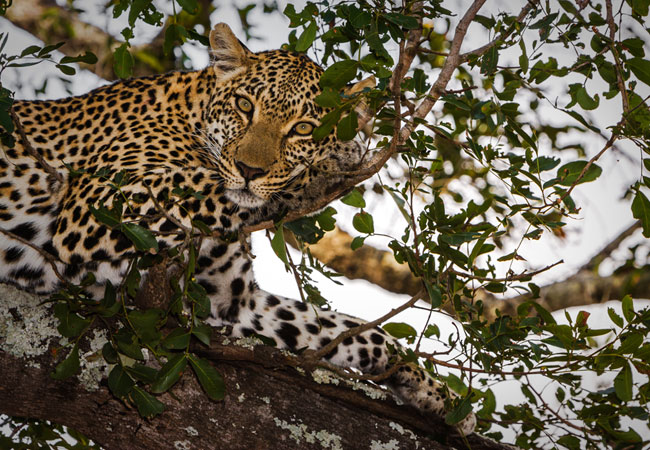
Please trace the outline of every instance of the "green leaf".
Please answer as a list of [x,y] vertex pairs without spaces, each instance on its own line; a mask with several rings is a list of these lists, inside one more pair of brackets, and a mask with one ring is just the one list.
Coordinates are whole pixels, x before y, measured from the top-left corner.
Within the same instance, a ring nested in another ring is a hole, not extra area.
[[91,319],[86,319],[71,311],[67,303],[56,303],[54,310],[54,314],[57,319],[59,319],[59,324],[56,328],[62,336],[69,338],[75,338],[91,323]]
[[371,23],[372,17],[370,13],[362,9],[354,7],[355,6],[350,6],[349,11],[349,20],[351,25],[355,28],[359,29],[365,27]]
[[355,137],[358,124],[357,115],[353,109],[349,114],[343,117],[339,122],[337,126],[337,137],[342,141],[347,141],[351,140]]
[[354,60],[343,60],[335,63],[326,69],[321,76],[319,83],[322,88],[331,87],[336,90],[341,89],[344,85],[352,80],[356,75],[359,63]]
[[41,49],[41,47],[37,45],[31,45],[23,50],[20,55],[21,58],[26,56],[29,55],[33,54],[37,52]]
[[192,15],[197,13],[198,11],[198,5],[197,0],[178,0],[178,4],[187,12]]
[[159,372],[155,382],[151,386],[151,393],[160,393],[165,392],[171,388],[179,379],[183,371],[187,365],[187,357],[183,352],[170,358],[162,367]]
[[627,65],[638,79],[647,85],[650,85],[650,60],[643,58],[638,57],[627,60]]
[[56,50],[65,44],[65,42],[60,42],[55,44],[47,45],[40,50],[37,56],[40,58],[44,58],[49,57],[45,55],[47,55],[55,50]]
[[521,314],[529,310],[530,306],[532,306],[543,320],[545,324],[549,325],[556,324],[555,320],[550,312],[538,303],[533,301],[529,301],[522,304],[517,308],[518,314],[522,315]]
[[633,298],[629,295],[625,295],[621,301],[622,305],[622,309],[623,315],[628,322],[631,322],[634,318],[635,314],[633,306]]
[[483,286],[483,288],[490,292],[497,293],[502,293],[506,292],[507,288],[505,284],[496,282],[490,282]]
[[482,59],[480,70],[483,75],[492,75],[496,70],[499,56],[497,46],[495,45],[490,48],[484,55]]
[[571,450],[577,450],[581,448],[580,444],[580,440],[575,436],[570,435],[566,435],[558,439],[557,443]]
[[80,367],[80,363],[78,350],[78,346],[75,344],[73,348],[65,360],[64,360],[56,366],[53,373],[51,373],[51,378],[58,380],[63,380],[73,375],[78,371]]
[[66,64],[76,62],[83,62],[89,64],[93,64],[97,62],[97,57],[92,52],[86,51],[83,55],[79,55],[74,57],[70,56],[65,56],[60,60],[60,64]]
[[341,113],[341,109],[335,109],[324,116],[321,120],[321,125],[316,128],[312,134],[313,139],[316,141],[320,140],[331,133],[338,121],[340,117]]
[[209,47],[209,38],[205,36],[200,34],[196,31],[192,29],[186,29],[188,39],[195,40],[199,42],[201,44],[206,47]]
[[487,389],[484,394],[483,401],[483,407],[477,413],[478,416],[482,418],[490,418],[493,413],[495,412],[496,408],[496,399],[494,394],[491,389]]
[[0,87],[0,126],[8,133],[12,133],[15,127],[13,121],[9,112],[13,104],[13,93],[6,88]]
[[513,120],[508,120],[508,122],[509,126],[513,128],[515,132],[521,136],[532,148],[537,149],[537,144],[533,138],[515,121]]
[[543,156],[539,156],[541,157],[536,158],[529,163],[529,167],[532,172],[541,172],[553,169],[558,166],[561,161],[559,158]]
[[165,348],[175,350],[181,350],[186,348],[189,344],[191,335],[190,331],[184,328],[175,328],[172,332],[168,334],[162,342]]
[[558,14],[557,12],[548,15],[544,17],[538,21],[534,23],[529,26],[530,29],[539,29],[546,28],[557,18]]
[[575,183],[580,184],[596,180],[602,172],[602,170],[597,164],[592,164],[579,181],[578,178],[588,163],[587,161],[574,161],[561,166],[557,171],[557,178],[559,179],[558,184],[565,186],[570,186]]
[[343,203],[353,207],[364,208],[366,207],[366,203],[363,196],[359,190],[355,188],[351,192],[344,196],[341,200]]
[[134,297],[136,296],[141,283],[141,275],[138,269],[137,265],[134,264],[128,274],[126,280],[126,285],[128,294]]
[[650,238],[650,201],[641,191],[637,191],[633,200],[631,208],[633,213],[633,217],[640,220],[642,225],[643,230],[642,232],[644,237]]
[[119,226],[121,218],[119,212],[114,209],[109,209],[105,207],[103,203],[100,203],[98,208],[95,208],[89,204],[88,208],[97,221],[112,228]]
[[445,417],[445,422],[450,425],[454,425],[460,422],[470,414],[472,410],[471,400],[470,397],[464,397]]
[[127,43],[124,43],[115,50],[114,54],[114,58],[113,65],[115,73],[119,78],[127,78],[131,76],[134,63],[134,60],[127,47]]
[[108,377],[108,384],[109,388],[114,395],[119,398],[123,398],[127,396],[135,384],[133,380],[124,370],[121,365],[117,364],[111,371]]
[[381,327],[392,336],[399,339],[402,338],[414,338],[417,334],[416,330],[410,325],[406,323],[391,322],[386,324]]
[[134,378],[145,383],[150,384],[154,382],[157,377],[158,371],[152,367],[149,367],[145,365],[140,363],[136,363],[131,366],[124,366],[125,371]]
[[309,49],[313,42],[316,36],[318,29],[316,21],[312,20],[308,26],[301,34],[296,43],[295,50],[298,52],[304,52]]
[[430,301],[432,307],[435,308],[439,307],[442,303],[442,294],[440,289],[438,285],[433,285],[427,281],[424,281],[429,297]]
[[177,24],[170,24],[165,32],[163,46],[163,51],[165,55],[170,55],[173,50],[176,43],[183,43],[183,39],[187,37],[187,33],[185,27]]
[[283,228],[284,229],[281,223],[276,229],[275,233],[271,241],[271,246],[273,250],[279,259],[283,261],[288,266],[288,261],[284,236]]
[[217,401],[222,400],[225,395],[225,384],[223,378],[207,360],[190,356],[189,360],[193,370],[197,377],[202,387],[211,399]]
[[314,217],[304,217],[294,221],[286,223],[285,227],[291,231],[298,238],[310,244],[315,244],[325,233],[317,225]]
[[[639,348],[643,342],[644,337],[640,334],[627,334],[625,338],[618,349],[618,354],[631,354],[635,352]],[[605,331],[611,331],[610,329]]]
[[206,318],[210,314],[211,310],[211,303],[206,291],[205,288],[198,283],[194,281],[190,281],[189,284],[187,294],[190,300],[193,302],[195,315],[200,318]]
[[327,208],[318,214],[315,218],[317,222],[322,229],[326,231],[330,231],[335,228],[336,220],[333,215],[337,213],[336,209],[330,206],[327,207]]
[[142,251],[148,251],[152,253],[157,253],[159,249],[157,240],[151,231],[134,223],[122,223],[121,228],[122,232],[132,241],[136,249]]
[[428,325],[423,334],[426,338],[430,338],[431,336],[435,336],[440,339],[440,330],[438,326],[439,325],[432,324],[434,325]]
[[102,350],[102,355],[107,363],[110,364],[115,364],[118,362],[119,358],[118,353],[110,342],[106,342],[103,347]]
[[115,336],[115,341],[120,352],[129,357],[138,360],[144,360],[144,356],[142,353],[140,345],[136,335],[129,331],[125,328],[121,329]]
[[374,233],[374,223],[372,215],[364,211],[362,211],[354,215],[353,220],[353,225],[356,230],[360,232],[369,234]]
[[599,97],[597,94],[592,98],[588,93],[584,85],[578,83],[570,85],[569,92],[572,98],[572,102],[570,102],[566,107],[571,107],[577,102],[583,109],[588,110],[593,110],[597,108],[599,104]]
[[614,312],[614,308],[607,308],[607,313],[614,324],[620,328],[623,328],[623,318],[617,314],[615,310]]
[[341,102],[341,97],[338,91],[329,87],[325,87],[322,91],[314,100],[318,105],[328,108],[333,108],[339,106]]
[[199,325],[195,325],[192,330],[192,334],[200,341],[207,346],[210,344],[212,329],[213,328],[205,324],[201,324]]
[[357,237],[354,237],[350,245],[350,247],[353,251],[358,249],[359,248],[363,245],[365,241],[365,237],[359,236],[355,236]]
[[388,13],[383,15],[384,18],[393,23],[401,27],[408,29],[415,29],[419,27],[418,20],[414,17],[405,15],[397,13]]
[[131,311],[128,315],[129,322],[132,324],[135,332],[143,343],[151,345],[154,345],[158,343],[161,337],[161,333],[158,328],[164,323],[165,313],[162,309],[153,308],[146,310],[137,310]]
[[162,413],[164,409],[164,404],[147,392],[136,386],[134,386],[129,395],[131,399],[136,406],[140,415],[146,418],[152,418]]
[[631,366],[627,362],[622,370],[618,373],[614,380],[614,386],[615,392],[618,398],[622,401],[626,402],[632,400],[633,396],[633,386],[632,373]]
[[76,71],[73,67],[68,66],[64,64],[56,64],[56,67],[63,73],[70,76],[75,75]]
[[105,287],[104,294],[102,298],[98,307],[98,313],[103,317],[111,317],[118,313],[121,307],[121,303],[116,301],[116,293],[115,289],[110,281],[107,281]]

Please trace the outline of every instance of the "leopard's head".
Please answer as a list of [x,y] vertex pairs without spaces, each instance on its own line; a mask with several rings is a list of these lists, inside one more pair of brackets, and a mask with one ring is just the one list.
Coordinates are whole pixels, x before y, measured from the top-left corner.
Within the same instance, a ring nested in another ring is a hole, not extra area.
[[[355,141],[344,142],[337,139],[334,131],[318,142],[311,137],[326,111],[313,101],[321,91],[319,80],[323,70],[305,55],[281,50],[253,53],[240,43],[226,24],[217,24],[210,34],[213,61],[212,65],[216,78],[214,95],[208,110],[207,131],[209,146],[215,156],[217,169],[223,179],[228,199],[242,207],[256,208],[279,197],[288,197],[308,186],[318,166],[327,163],[327,158],[360,152],[360,144]],[[363,80],[348,90],[354,92],[374,84],[374,80]]]

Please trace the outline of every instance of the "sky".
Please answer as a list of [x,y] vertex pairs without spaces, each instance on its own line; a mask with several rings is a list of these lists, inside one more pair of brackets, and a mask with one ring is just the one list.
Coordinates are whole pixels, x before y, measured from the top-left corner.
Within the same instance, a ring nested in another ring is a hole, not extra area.
[[[582,206],[580,214],[569,222],[566,239],[560,240],[547,233],[538,241],[526,241],[520,252],[527,260],[514,270],[537,269],[564,259],[564,264],[540,276],[535,283],[541,285],[566,278],[633,222],[629,201],[621,198],[627,186],[639,176],[639,156],[633,149],[626,147],[624,153],[608,152],[599,162],[606,174],[595,182],[582,185],[574,192],[575,201]],[[344,280],[341,287],[322,278],[319,287],[324,296],[331,301],[333,309],[368,320],[372,320],[409,299],[405,296],[391,293],[362,280]],[[277,294],[298,298],[298,290],[293,276],[287,272],[274,254],[263,232],[253,234],[254,268],[258,282],[262,288]],[[289,30],[287,20],[277,14],[270,16],[252,12],[250,18],[256,36],[264,36],[264,40],[251,40],[245,43],[253,51],[276,48],[286,41]],[[40,65],[15,72],[5,71],[2,82],[17,91],[17,98],[31,98],[35,95],[28,85],[40,86],[48,71],[56,70],[51,66]],[[50,79],[46,95],[50,97],[67,96],[66,89],[75,94],[83,93],[104,82],[91,73],[80,71],[70,86]],[[394,206],[383,199],[370,199],[369,208],[383,212],[375,215],[376,228],[394,229],[394,224],[401,216]],[[11,32],[6,52],[18,52],[27,46],[38,42],[29,34],[17,29],[4,20],[0,20],[0,31]],[[243,41],[243,34],[235,8],[222,6],[211,17],[212,23],[226,22]],[[583,308],[591,312],[590,324],[595,327],[612,325],[605,313],[607,307],[619,308],[617,301]],[[419,329],[425,328],[426,316],[412,309],[391,320],[407,322]],[[333,205],[339,212],[341,227],[353,233],[350,219],[357,210],[337,202]],[[440,328],[443,336],[456,332],[453,322],[442,314],[434,313],[433,320]],[[202,49],[187,47],[196,68],[204,67],[208,62],[207,53]],[[474,23],[470,29],[468,49],[484,42],[483,28]],[[123,25],[116,24],[90,13],[86,17],[102,27],[110,23],[109,30],[117,35]],[[494,389],[510,401],[515,400],[518,395],[508,382]],[[605,114],[595,119],[605,128],[615,120],[617,108],[614,104],[609,110],[612,114]],[[585,143],[589,156],[595,154],[604,144],[604,140],[596,139]],[[594,385],[610,382],[614,375],[589,380]],[[423,350],[430,351],[439,348],[434,341],[424,343]],[[602,275],[612,270],[615,264],[603,264]],[[625,243],[639,242],[641,238],[639,232]],[[153,31],[144,29],[140,39],[145,40]],[[506,9],[510,8],[508,1],[494,3]],[[564,320],[564,312],[555,313],[557,320]],[[458,9],[468,4],[467,0],[457,2]],[[620,251],[617,258],[625,258],[625,251]],[[295,260],[301,256],[291,249]],[[374,240],[375,244],[380,245],[386,241]],[[638,308],[649,303],[637,302]],[[505,249],[503,254],[508,253],[513,249]],[[571,314],[576,315],[578,310],[571,310]]]

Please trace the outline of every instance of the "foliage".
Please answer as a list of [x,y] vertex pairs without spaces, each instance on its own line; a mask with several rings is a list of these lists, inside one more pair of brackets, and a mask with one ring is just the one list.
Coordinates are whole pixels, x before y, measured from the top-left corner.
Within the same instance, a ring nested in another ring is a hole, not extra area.
[[[516,446],[535,449],[550,442],[564,448],[597,448],[604,442],[615,448],[641,448],[646,444],[637,428],[648,419],[649,382],[634,375],[650,373],[649,310],[635,310],[631,297],[622,298],[622,317],[610,309],[611,329],[591,329],[584,310],[562,325],[536,301],[540,289],[534,282],[535,272],[512,273],[512,263],[523,258],[518,251],[521,240],[537,240],[545,232],[561,233],[566,221],[581,209],[571,194],[583,183],[599,181],[604,170],[596,161],[620,142],[628,141],[640,151],[639,177],[628,189],[633,217],[641,221],[645,238],[650,236],[650,145],[650,114],[647,97],[640,95],[650,84],[650,67],[646,56],[648,1],[521,2],[522,10],[479,15],[480,0],[456,17],[451,1],[405,2],[405,6],[367,1],[334,3],[323,0],[283,9],[292,29],[286,49],[314,54],[325,68],[317,102],[328,111],[313,136],[317,141],[335,129],[340,139],[351,139],[361,123],[354,106],[366,100],[377,112],[373,122],[373,169],[356,180],[365,179],[389,162],[402,171],[398,178],[381,176],[378,189],[392,201],[403,219],[400,232],[379,230],[380,215],[367,206],[368,191],[359,187],[343,197],[343,203],[357,209],[349,226],[358,232],[351,246],[356,250],[371,236],[385,236],[396,259],[422,280],[432,310],[450,307],[463,330],[443,343],[456,355],[445,360],[420,350],[421,338],[441,337],[434,323],[420,331],[405,323],[384,323],[384,330],[417,345],[402,355],[405,360],[420,360],[435,377],[442,365],[458,370],[444,380],[463,396],[451,408],[446,421],[456,423],[474,409],[481,420],[479,431],[500,440],[499,426],[516,429]],[[129,174],[97,172],[116,192],[111,205],[90,205],[96,219],[126,235],[135,246],[127,277],[120,286],[109,285],[99,303],[83,295],[82,287],[72,286],[53,297],[61,334],[71,339],[70,351],[52,375],[60,379],[78,371],[78,339],[98,322],[108,322],[111,335],[101,354],[112,367],[107,384],[115,396],[135,405],[144,417],[160,414],[164,408],[155,395],[170,389],[189,366],[211,399],[223,398],[223,384],[217,371],[190,351],[193,340],[209,345],[211,329],[202,322],[210,308],[205,290],[193,281],[199,237],[211,232],[204,224],[194,222],[183,243],[165,254],[178,271],[169,308],[139,310],[132,305],[143,271],[164,260],[146,223],[152,218],[129,215],[129,203],[142,201],[124,194]],[[146,0],[114,0],[113,16],[127,15],[128,23],[114,52],[114,70],[119,77],[131,76],[133,61],[129,45],[139,21],[162,27],[166,23],[163,46],[168,55],[185,40],[207,41],[190,25],[199,8],[196,0],[173,1],[171,15]],[[286,249],[285,237],[291,233],[302,243],[313,243],[334,227],[336,210],[331,206],[315,216],[277,223],[271,246],[281,260],[302,282],[303,300],[322,305],[327,303],[311,280],[314,270],[333,276],[306,251],[296,265]],[[530,300],[520,306],[515,315],[487,319],[482,299],[485,291],[500,294],[514,290],[529,293]],[[497,408],[493,383],[516,378],[526,401]],[[1,69],[50,59],[55,46],[25,49],[21,55],[0,56]],[[0,121],[4,143],[10,145],[12,93],[3,87],[0,93]],[[605,129],[598,127],[587,113],[620,104],[621,115]],[[343,93],[346,85],[371,73],[378,80],[377,87],[352,97]],[[612,385],[597,391],[585,389],[580,375],[612,373]],[[488,40],[465,54],[460,51],[470,21],[470,32],[485,31]],[[551,382],[558,410],[531,380],[540,376]],[[177,191],[162,202],[159,214],[189,195],[201,200],[200,193]],[[604,142],[601,149],[588,159],[584,143],[588,136]],[[251,5],[238,10],[248,36],[252,36]],[[159,362],[156,369],[143,364],[144,348]],[[70,59],[62,59],[56,66],[68,75]],[[164,328],[170,317],[178,321],[177,327]],[[76,59],[92,64],[91,55]],[[276,9],[265,4],[265,13]]]
[[[530,272],[517,275],[502,268],[523,257],[516,251],[504,252],[507,244],[523,233],[523,239],[537,240],[544,231],[558,232],[579,209],[571,195],[577,185],[597,180],[604,170],[595,162],[618,141],[629,140],[641,150],[643,164],[648,168],[650,127],[647,99],[636,94],[649,85],[644,46],[643,25],[648,5],[624,3],[613,9],[610,2],[576,4],[562,1],[522,9],[521,15],[473,16],[473,20],[489,31],[490,43],[462,55],[452,81],[459,89],[436,88],[455,49],[451,30],[436,28],[451,15],[442,2],[408,4],[405,9],[367,2],[334,4],[310,2],[300,12],[290,4],[284,11],[294,28],[287,48],[302,52],[310,42],[320,44],[314,51],[325,66],[319,103],[331,109],[314,135],[316,139],[337,126],[347,128],[354,105],[338,93],[345,84],[369,72],[378,79],[378,88],[366,95],[378,111],[375,124],[377,153],[396,154],[405,170],[399,181],[381,184],[405,219],[403,233],[388,242],[398,262],[406,264],[428,289],[432,309],[450,304],[463,325],[462,356],[444,364],[460,370],[459,389],[470,400],[458,402],[447,418],[455,422],[470,412],[469,401],[484,421],[483,431],[499,440],[501,432],[488,430],[493,422],[511,426],[520,422],[516,444],[524,448],[536,448],[548,439],[565,448],[598,447],[604,439],[614,446],[642,447],[640,433],[622,423],[623,417],[647,421],[648,382],[634,382],[633,373],[648,374],[645,359],[649,311],[631,312],[632,299],[623,298],[623,309],[628,311],[625,322],[612,311],[613,329],[589,329],[585,311],[559,326],[551,314],[534,301],[539,291]],[[531,300],[519,307],[517,316],[499,316],[493,321],[486,320],[481,290],[499,294],[513,289],[529,293]],[[368,236],[377,235],[372,214],[357,190],[342,201],[359,209],[350,225],[361,234],[353,240],[352,249],[360,247]],[[517,378],[527,402],[497,412],[490,384],[496,379]],[[646,190],[650,185],[650,178],[642,175],[630,188],[633,216],[641,221],[647,238],[649,223]],[[584,113],[619,99],[623,112],[604,134]],[[415,31],[422,32],[416,52],[417,64],[397,86],[395,72]],[[614,387],[591,393],[582,383],[581,372],[615,373]],[[556,399],[564,406],[559,415],[530,380],[535,373],[557,383]],[[383,327],[394,336],[415,342],[419,333],[409,324],[392,322]],[[595,135],[606,143],[592,159],[585,159],[584,136]],[[433,98],[441,107],[431,114],[418,115],[418,108]],[[567,125],[559,126],[548,120],[549,109],[565,116]],[[456,188],[450,181],[469,175],[473,186]],[[556,86],[566,86],[565,102],[554,100]],[[433,363],[445,362],[415,349],[415,354]],[[597,344],[596,337],[609,335],[605,343]],[[565,159],[571,153],[578,153],[579,160]],[[470,391],[464,384],[475,379]],[[555,55],[563,53],[562,66]],[[568,135],[574,143],[566,145]]]
[[[51,450],[60,450],[64,449],[73,450],[88,450],[99,449],[101,448],[87,438],[74,430],[46,421],[12,418],[6,418],[0,422],[0,428],[7,428],[12,430],[12,436],[0,435],[0,447],[15,450],[30,450],[34,449]],[[71,441],[77,441],[72,444]]]

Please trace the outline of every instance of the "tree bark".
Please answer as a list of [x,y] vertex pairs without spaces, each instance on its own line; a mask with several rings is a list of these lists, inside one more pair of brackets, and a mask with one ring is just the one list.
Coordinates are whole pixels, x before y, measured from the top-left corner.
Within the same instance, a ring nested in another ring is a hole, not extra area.
[[222,402],[208,400],[189,369],[170,391],[157,397],[167,406],[162,414],[152,419],[143,419],[134,408],[116,399],[108,390],[105,376],[107,369],[98,353],[102,345],[98,332],[90,345],[82,338],[81,375],[62,381],[53,380],[49,375],[62,356],[57,336],[56,324],[39,299],[8,286],[1,286],[1,295],[10,304],[0,315],[0,413],[53,421],[76,429],[107,449],[164,449],[215,448],[242,449],[337,449],[388,448],[408,449],[413,448],[443,449],[447,448],[498,449],[510,448],[474,434],[466,442],[450,427],[439,421],[424,417],[412,408],[397,405],[392,399],[374,399],[359,391],[344,386],[343,379],[334,384],[317,383],[313,377],[297,368],[301,359],[263,345],[252,348],[228,344],[218,337],[209,347],[197,345],[193,351],[212,362],[225,379],[226,395]]

